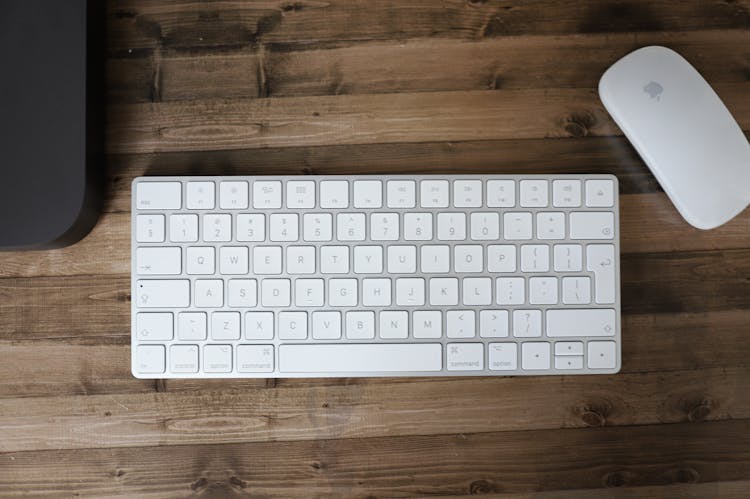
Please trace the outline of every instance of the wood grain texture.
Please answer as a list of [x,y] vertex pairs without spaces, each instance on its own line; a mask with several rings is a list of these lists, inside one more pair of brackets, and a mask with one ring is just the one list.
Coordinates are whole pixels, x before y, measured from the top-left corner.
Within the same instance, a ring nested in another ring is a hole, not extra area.
[[[616,59],[643,45],[662,44],[682,52],[714,86],[750,138],[750,0],[593,0],[520,2],[509,0],[325,0],[194,1],[190,0],[109,0],[107,6],[107,185],[104,212],[95,230],[79,244],[58,250],[2,253],[0,268],[0,497],[34,496],[153,497],[353,497],[650,498],[746,498],[750,489],[750,210],[715,231],[699,231],[686,225],[603,107],[595,90],[601,72]],[[622,373],[609,376],[513,378],[198,380],[137,380],[130,375],[130,183],[141,175],[353,174],[417,173],[613,173],[620,181],[623,317]]]

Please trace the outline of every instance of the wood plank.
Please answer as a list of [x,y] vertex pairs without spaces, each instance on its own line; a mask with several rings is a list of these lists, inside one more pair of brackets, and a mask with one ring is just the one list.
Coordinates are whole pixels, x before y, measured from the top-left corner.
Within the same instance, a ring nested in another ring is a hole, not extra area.
[[666,45],[676,50],[689,60],[712,84],[747,81],[747,60],[750,55],[750,29],[722,31],[587,34],[567,37],[537,36],[504,37],[469,41],[433,38],[360,43],[341,47],[311,49],[304,45],[295,50],[284,47],[276,51],[273,46],[242,47],[228,51],[195,52],[171,49],[137,52],[138,57],[109,58],[107,75],[109,102],[122,103],[230,98],[244,98],[500,89],[559,88],[596,88],[599,79],[608,66],[629,52],[645,45]]
[[[659,373],[580,377],[573,380],[539,377],[441,379],[419,384],[418,391],[413,383],[350,384],[335,386],[298,386],[280,390],[266,389],[95,395],[10,399],[0,401],[0,431],[5,436],[0,443],[0,453],[53,449],[72,449],[335,439],[574,428],[593,426],[623,426],[750,418],[750,398],[741,395],[750,392],[750,366],[739,368],[696,369]],[[466,417],[466,407],[471,407],[471,417]]]
[[[151,381],[137,380],[130,375],[129,308],[121,307],[113,311],[110,320],[117,331],[103,337],[99,324],[85,322],[66,336],[55,339],[34,339],[44,335],[34,334],[36,323],[17,325],[19,333],[5,330],[0,341],[0,351],[4,351],[4,362],[0,363],[0,398],[11,398],[62,395],[118,394],[160,391],[177,391],[184,392],[230,390],[248,390],[266,386],[266,380],[181,380]],[[750,310],[742,310],[687,313],[623,315],[622,375],[630,373],[659,372],[741,367],[748,365],[747,342],[744,332],[750,322]],[[269,382],[268,387],[333,386],[352,384],[378,384],[384,381],[374,378],[350,379],[333,378],[329,379],[281,379]],[[387,382],[415,383],[412,378],[398,378]],[[39,359],[45,359],[44,369],[39,369]],[[419,381],[426,383],[437,378],[427,378]]]
[[368,40],[403,39],[422,37],[451,38],[470,40],[530,34],[610,33],[720,29],[743,29],[750,25],[750,3],[746,0],[727,1],[717,0],[654,0],[648,3],[592,0],[562,4],[553,0],[539,0],[527,5],[508,0],[492,1],[447,0],[437,3],[427,0],[415,0],[406,4],[397,0],[370,2],[366,0],[297,1],[213,2],[211,7],[187,0],[151,2],[147,0],[111,0],[108,4],[108,48],[110,52],[120,53],[158,47],[214,51],[257,44],[290,45],[316,45]]
[[[554,137],[612,136],[622,134],[604,109],[593,89],[530,89],[526,90],[472,91],[300,97],[224,101],[172,102],[148,104],[114,105],[110,107],[107,130],[107,150],[111,153],[141,153],[320,145],[543,138]],[[750,100],[744,98],[750,90],[750,82],[715,85],[717,92],[734,112],[744,130],[750,130]]]
[[118,494],[160,496],[195,493],[226,497],[249,493],[266,497],[288,497],[303,494],[307,497],[451,495],[484,492],[526,493],[548,490],[648,486],[742,480],[750,473],[750,420],[725,421],[618,428],[597,428],[359,439],[144,447],[127,448],[35,451],[4,454],[0,490],[9,495],[93,494],[98,496]]

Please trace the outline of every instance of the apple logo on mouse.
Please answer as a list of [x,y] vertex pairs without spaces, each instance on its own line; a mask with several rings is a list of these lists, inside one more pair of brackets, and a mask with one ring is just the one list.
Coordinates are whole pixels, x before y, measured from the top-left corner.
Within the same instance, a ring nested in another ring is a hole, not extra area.
[[649,95],[651,99],[655,99],[659,101],[664,89],[663,89],[662,85],[655,81],[651,81],[643,87],[643,91]]

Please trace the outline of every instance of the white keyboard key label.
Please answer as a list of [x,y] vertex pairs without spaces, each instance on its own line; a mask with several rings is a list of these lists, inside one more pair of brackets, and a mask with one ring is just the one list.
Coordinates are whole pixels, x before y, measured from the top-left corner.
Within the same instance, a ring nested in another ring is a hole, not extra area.
[[139,247],[136,251],[136,270],[139,275],[177,275],[181,273],[181,248],[177,247]]
[[286,206],[290,209],[310,209],[315,207],[315,181],[287,181],[286,186]]
[[165,347],[162,345],[138,345],[136,351],[136,369],[139,374],[157,374],[165,372]]
[[187,199],[186,203],[187,209],[202,210],[200,209],[211,210],[215,208],[215,186],[214,182],[208,181],[188,182],[186,188]]
[[391,306],[391,279],[387,278],[375,278],[373,279],[363,279],[362,284],[363,289],[362,296],[363,305],[367,307],[376,307]]
[[516,343],[491,343],[488,345],[489,359],[489,366],[490,370],[517,370],[518,349]]
[[451,259],[450,254],[450,247],[446,245],[426,245],[421,247],[420,252],[421,252],[420,261],[421,262],[420,269],[422,273],[446,273],[450,271],[450,263]]
[[178,317],[178,339],[182,341],[201,341],[206,339],[207,335],[207,318],[205,312],[181,312]]
[[437,224],[438,240],[466,240],[466,213],[461,213],[453,212],[451,213],[439,213],[437,217]]
[[232,346],[227,344],[219,345],[215,344],[205,345],[203,349],[203,370],[208,373],[228,373],[232,371]]
[[271,312],[245,312],[245,339],[250,340],[270,340],[274,338],[274,314]]
[[556,240],[565,238],[565,215],[561,212],[541,212],[537,214],[537,238],[543,240]]
[[610,207],[614,206],[614,184],[612,180],[606,179],[597,179],[595,180],[588,180],[585,182],[586,200],[586,206],[591,207]]
[[583,369],[583,356],[555,356],[555,363],[554,367],[558,370],[579,370]]
[[400,230],[399,225],[399,215],[396,213],[372,213],[370,217],[370,239],[374,241],[394,241],[399,239]]
[[433,235],[432,225],[433,221],[433,217],[431,213],[406,213],[404,216],[404,239],[408,241],[428,241],[432,239]]
[[379,315],[379,336],[384,339],[404,339],[408,337],[408,312],[404,311],[381,311]]
[[221,209],[229,210],[242,209],[248,209],[248,203],[249,187],[247,182],[243,181],[224,181],[220,183],[219,194],[219,204]]
[[259,242],[265,240],[265,215],[261,214],[238,214],[236,218],[236,235],[237,241],[244,242]]
[[482,277],[480,278],[463,278],[463,288],[462,290],[463,304],[468,306],[485,305],[490,305],[492,302],[492,279],[488,277]]
[[453,306],[458,305],[458,278],[431,278],[429,281],[429,304],[435,306]]
[[580,272],[583,266],[582,261],[582,246],[576,244],[572,245],[568,244],[559,244],[554,246],[554,270],[557,272]]
[[587,346],[588,348],[588,367],[591,369],[612,369],[616,368],[617,362],[616,343],[613,341],[590,341]]
[[420,183],[420,206],[424,208],[447,208],[449,205],[449,189],[450,183],[446,180],[422,180]]
[[287,246],[287,266],[286,271],[291,274],[311,274],[315,273],[316,266],[315,257],[315,246]]
[[145,181],[136,184],[136,207],[140,210],[177,210],[181,208],[182,204],[182,184],[179,182],[157,182]]
[[197,345],[172,345],[170,348],[170,370],[175,373],[197,373],[199,368],[199,349]]
[[425,303],[425,282],[423,278],[400,278],[396,280],[396,305],[401,306],[423,306]]
[[606,244],[591,244],[586,247],[586,252],[587,270],[594,272],[595,277],[594,281],[595,299],[596,303],[603,304],[611,304],[615,303],[616,291],[615,256],[615,250],[614,245]]
[[136,284],[136,306],[140,308],[182,308],[190,306],[190,281],[186,279],[178,280],[139,280]]
[[324,305],[325,298],[324,293],[324,279],[297,279],[295,282],[295,305],[299,307],[319,307]]
[[308,213],[303,216],[303,240],[312,242],[319,241],[328,241],[332,240],[332,235],[333,219],[331,213]]
[[583,342],[569,341],[560,341],[555,343],[555,356],[583,356],[584,352],[583,347]]
[[614,309],[556,309],[546,311],[546,321],[547,337],[585,337],[616,336],[616,313]]
[[366,239],[365,213],[338,213],[336,222],[337,232],[337,239],[340,241],[362,241]]
[[211,318],[211,330],[210,335],[213,340],[238,340],[240,337],[240,312],[213,312]]
[[357,291],[358,283],[357,279],[329,279],[328,284],[329,293],[328,300],[328,304],[335,307],[353,307],[357,305],[358,297]]
[[293,213],[288,213],[286,214],[274,214],[270,215],[269,228],[270,241],[282,241],[287,242],[299,240],[299,224],[298,215]]
[[415,273],[417,266],[417,257],[416,246],[406,245],[388,246],[387,257],[388,264],[387,267],[389,273],[394,274]]
[[383,248],[380,246],[362,246],[358,245],[354,247],[354,254],[353,258],[354,262],[354,272],[358,274],[379,274],[383,272]]
[[350,268],[349,261],[349,246],[324,246],[320,248],[320,263],[321,273],[328,274],[341,274],[348,273]]
[[279,246],[255,246],[253,249],[253,273],[261,275],[274,275],[281,274],[282,270],[282,248]]
[[512,273],[516,271],[516,245],[489,245],[487,251],[487,271],[493,273]]
[[154,312],[152,313],[138,313],[136,317],[136,336],[139,341],[167,341],[173,339],[173,317],[172,313],[162,312]]
[[386,192],[387,208],[414,208],[416,204],[416,186],[415,182],[410,180],[403,181],[396,181],[392,180],[386,182]]
[[570,238],[576,240],[586,240],[613,239],[615,234],[614,219],[614,214],[611,212],[572,212],[570,215]]
[[447,369],[450,371],[476,371],[484,369],[484,346],[480,343],[448,343],[446,346],[446,357]]
[[456,245],[454,248],[454,268],[456,272],[465,273],[481,273],[484,267],[483,262],[483,247],[479,245]]
[[562,277],[562,303],[568,305],[583,305],[591,303],[591,279],[586,276],[584,277]]
[[508,212],[503,215],[503,237],[507,240],[528,240],[532,238],[532,214],[527,212]]
[[369,208],[373,208],[377,209],[382,207],[382,182],[379,180],[359,180],[354,182],[353,188],[354,200],[354,207],[364,209]]
[[521,248],[521,271],[528,273],[548,272],[549,268],[549,247],[546,245],[523,245]]
[[267,278],[262,280],[261,285],[261,302],[264,307],[288,307],[291,303],[291,284],[289,279],[271,279]]
[[500,233],[500,220],[499,213],[483,213],[472,213],[470,219],[470,232],[472,240],[495,240],[499,239]]
[[522,369],[527,370],[545,370],[550,369],[551,361],[550,344],[546,342],[526,342],[521,345],[522,349]]
[[442,370],[442,346],[438,343],[398,344],[361,344],[304,344],[300,345],[288,344],[280,346],[279,359],[280,364],[279,369],[281,373],[327,373],[428,372],[436,372]]
[[279,209],[282,205],[282,186],[280,181],[262,181],[256,180],[253,184],[253,207],[256,209]]
[[248,248],[245,246],[239,246],[235,247],[221,247],[219,250],[219,269],[221,274],[228,275],[236,275],[241,274],[243,275],[248,273]]
[[231,239],[231,215],[227,214],[205,214],[203,217],[203,241],[210,242],[229,242]]
[[199,227],[198,218],[198,214],[175,214],[169,216],[169,225],[170,241],[175,242],[194,242],[198,241]]
[[163,242],[165,238],[165,216],[160,214],[151,214],[149,215],[137,215],[136,220],[136,242],[143,242],[152,243],[157,242]]
[[328,180],[320,182],[320,207],[326,209],[340,209],[349,207],[349,182],[345,180],[341,181],[332,181]]
[[269,373],[274,371],[274,345],[237,345],[237,368],[238,372],[247,373]]
[[529,303],[533,305],[552,305],[558,303],[558,279],[555,277],[533,277],[529,279]]
[[525,279],[522,277],[509,277],[507,278],[500,278],[496,279],[496,301],[498,305],[520,305],[525,303]]

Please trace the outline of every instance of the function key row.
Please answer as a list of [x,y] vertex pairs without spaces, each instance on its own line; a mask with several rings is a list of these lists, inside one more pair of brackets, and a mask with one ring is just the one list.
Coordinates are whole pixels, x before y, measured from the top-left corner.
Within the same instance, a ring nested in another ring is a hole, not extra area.
[[[396,209],[425,208],[510,208],[514,207],[541,208],[547,207],[574,208],[580,207],[605,208],[614,206],[615,188],[613,181],[608,179],[593,179],[584,181],[572,179],[545,180],[541,179],[527,180],[436,180],[320,180],[265,180],[190,181],[186,183],[184,207],[189,210],[212,210],[217,208],[231,210],[254,208],[259,209],[308,209],[316,208],[333,209],[359,208],[366,209],[392,208]],[[147,181],[136,184],[136,207],[140,210],[178,210],[183,208],[183,196],[182,183],[175,181]]]

